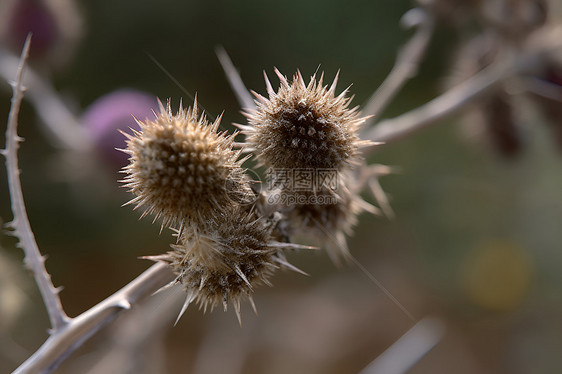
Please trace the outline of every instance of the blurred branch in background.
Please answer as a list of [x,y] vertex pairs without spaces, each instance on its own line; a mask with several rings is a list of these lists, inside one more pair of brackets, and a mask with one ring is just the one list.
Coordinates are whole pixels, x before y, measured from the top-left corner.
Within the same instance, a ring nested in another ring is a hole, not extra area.
[[[86,152],[92,149],[91,139],[88,138],[84,129],[79,120],[69,109],[62,98],[58,94],[50,82],[42,77],[40,74],[29,67],[26,67],[26,75],[25,82],[27,96],[45,127],[48,135],[60,148],[78,152]],[[14,56],[0,45],[0,76],[6,80],[11,80],[19,62],[18,58]]]
[[445,333],[445,326],[440,320],[429,317],[425,317],[417,323],[401,337],[391,346],[358,374],[405,374],[436,345],[440,342]]
[[365,116],[375,116],[366,120],[363,130],[377,120],[387,106],[398,93],[408,80],[416,76],[418,71],[419,66],[424,56],[434,31],[435,23],[434,17],[431,11],[427,11],[422,8],[414,8],[405,13],[401,20],[401,24],[406,28],[417,27],[416,32],[406,45],[399,50],[396,62],[391,71],[365,105],[362,111]]
[[[561,53],[562,49],[562,28],[552,28],[554,29],[539,30],[530,39],[527,44],[528,48],[518,53],[508,53],[483,70],[457,86],[452,88],[440,96],[423,105],[395,118],[384,120],[376,125],[365,134],[366,138],[387,143],[395,141],[407,136],[446,117],[456,113],[481,96],[488,94],[508,79],[522,75],[531,74],[543,68],[551,58]],[[549,93],[554,91],[560,94],[560,87],[550,86]],[[537,89],[537,85],[530,85],[530,89]],[[538,41],[542,41],[538,46],[534,43]]]

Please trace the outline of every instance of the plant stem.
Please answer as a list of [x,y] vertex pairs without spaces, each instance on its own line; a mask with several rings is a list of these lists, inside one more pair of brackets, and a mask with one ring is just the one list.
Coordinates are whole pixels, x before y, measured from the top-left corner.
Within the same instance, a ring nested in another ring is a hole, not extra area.
[[6,148],[2,152],[6,159],[7,174],[13,215],[13,221],[7,225],[13,229],[13,234],[19,239],[19,243],[25,254],[25,264],[32,272],[46,307],[51,326],[50,334],[54,334],[65,326],[69,320],[64,311],[58,294],[60,290],[54,287],[44,264],[45,258],[41,255],[28,219],[25,207],[21,185],[17,154],[19,144],[23,139],[17,135],[18,116],[25,89],[22,84],[23,73],[30,46],[31,35],[29,35],[25,43],[16,75],[16,81],[12,83],[13,92],[6,133]]
[[92,335],[109,322],[121,311],[130,309],[139,299],[149,296],[173,279],[173,274],[165,263],[156,263],[123,288],[95,306],[76,317],[69,320],[65,326],[50,336],[40,348],[12,374],[19,374],[50,373],[70,354]]

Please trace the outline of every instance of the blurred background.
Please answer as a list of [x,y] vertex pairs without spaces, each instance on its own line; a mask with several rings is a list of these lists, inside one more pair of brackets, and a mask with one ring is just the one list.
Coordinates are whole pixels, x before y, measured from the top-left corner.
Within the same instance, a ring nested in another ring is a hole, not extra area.
[[[133,126],[130,113],[141,119],[148,117],[157,97],[190,104],[195,93],[211,119],[224,112],[222,128],[233,131],[232,122],[245,123],[240,108],[216,57],[215,47],[224,46],[248,88],[265,95],[264,69],[277,87],[274,66],[287,76],[299,69],[306,78],[319,69],[331,80],[340,69],[339,92],[351,84],[354,105],[363,105],[392,69],[398,50],[415,32],[400,27],[400,16],[418,4],[410,0],[348,1],[151,1],[0,0],[0,20],[3,69],[10,69],[9,53],[18,55],[28,30],[34,30],[29,67],[52,88],[80,128],[71,128],[88,141],[59,140],[36,109],[42,95],[28,94],[20,112],[19,134],[25,138],[19,152],[23,191],[31,224],[55,286],[64,286],[61,299],[69,316],[76,316],[118,290],[152,264],[138,257],[164,253],[173,239],[169,232],[122,205],[132,197],[118,185],[118,169],[126,160],[113,148],[123,141],[115,128]],[[451,117],[405,139],[377,148],[368,161],[399,167],[401,173],[381,179],[396,215],[395,220],[363,214],[348,245],[359,262],[418,320],[430,315],[443,323],[446,335],[407,373],[552,373],[562,371],[562,189],[561,118],[556,105],[505,89],[508,95],[487,106],[471,106],[472,112]],[[191,305],[176,327],[172,327],[181,303],[173,292],[163,293],[108,325],[61,365],[56,373],[358,373],[415,324],[358,266],[334,267],[324,251],[291,253],[288,259],[311,276],[279,271],[272,279],[275,287],[256,290],[257,317],[247,302],[243,307],[241,328],[233,311],[205,313]],[[489,8],[476,0],[434,2],[438,25],[417,77],[408,83],[380,118],[398,116],[440,94],[450,82],[478,72],[481,54],[489,57],[494,52],[458,52],[483,35],[500,35],[518,48],[529,31],[561,23],[557,1],[493,0]],[[48,336],[49,321],[32,276],[22,265],[23,255],[14,238],[4,234],[0,238],[0,373],[13,370],[38,348]],[[6,224],[12,217],[4,166],[0,179],[0,220]],[[0,118],[6,123],[12,91],[4,78],[0,83]],[[556,64],[538,73],[538,78],[556,86],[562,83],[562,71]],[[463,62],[477,67],[465,72]]]

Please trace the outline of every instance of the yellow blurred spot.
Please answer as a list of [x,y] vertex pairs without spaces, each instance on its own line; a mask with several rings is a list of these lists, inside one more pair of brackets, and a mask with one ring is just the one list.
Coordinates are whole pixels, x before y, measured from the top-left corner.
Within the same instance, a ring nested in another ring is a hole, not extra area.
[[533,266],[531,257],[515,242],[494,240],[486,242],[476,248],[466,257],[461,266],[461,284],[469,300],[482,308],[499,311],[508,311],[518,306],[525,297],[530,287]]

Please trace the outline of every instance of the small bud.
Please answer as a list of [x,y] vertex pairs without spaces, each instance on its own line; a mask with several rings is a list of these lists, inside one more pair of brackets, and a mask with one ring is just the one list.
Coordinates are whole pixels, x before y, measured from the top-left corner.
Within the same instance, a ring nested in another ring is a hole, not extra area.
[[249,186],[248,179],[240,165],[245,160],[238,160],[241,151],[231,150],[235,134],[229,135],[217,132],[220,118],[211,125],[202,114],[199,118],[197,112],[197,101],[192,108],[184,109],[180,107],[177,114],[173,116],[169,102],[166,110],[160,102],[161,112],[154,121],[138,122],[141,128],[140,132],[133,130],[134,135],[126,135],[128,139],[126,153],[130,154],[130,164],[122,170],[127,174],[123,181],[137,197],[128,202],[147,209],[142,215],[154,214],[156,219],[161,217],[164,225],[178,227],[193,224],[202,224],[229,210],[233,204],[253,201],[254,195]]
[[248,149],[254,152],[259,162],[266,166],[280,169],[319,168],[329,168],[339,170],[346,166],[358,163],[358,148],[369,143],[360,141],[356,133],[364,118],[360,118],[356,108],[348,108],[351,99],[346,97],[347,90],[335,97],[336,78],[329,88],[323,85],[323,76],[317,82],[314,75],[307,86],[300,72],[294,75],[291,84],[279,71],[275,70],[282,84],[276,94],[266,76],[266,82],[269,99],[256,94],[257,109],[253,112],[245,114],[251,126],[240,126],[247,137]]

